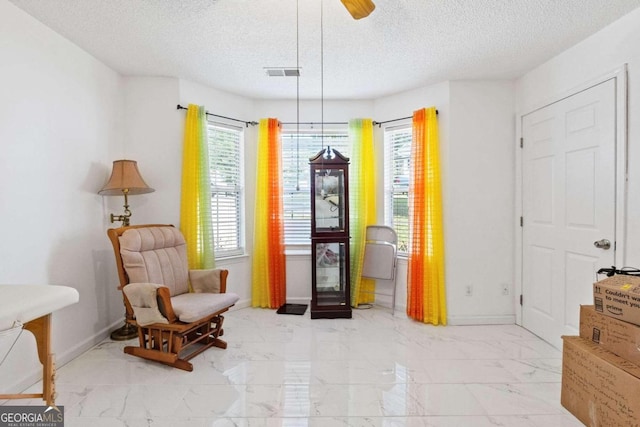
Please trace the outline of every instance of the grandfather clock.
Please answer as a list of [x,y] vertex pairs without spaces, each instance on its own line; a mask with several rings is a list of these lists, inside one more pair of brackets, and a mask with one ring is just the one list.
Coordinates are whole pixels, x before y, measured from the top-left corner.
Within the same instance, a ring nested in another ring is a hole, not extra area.
[[352,314],[350,301],[349,228],[348,165],[350,160],[335,150],[328,147],[310,158],[311,188],[312,299],[311,304],[311,318],[351,318]]

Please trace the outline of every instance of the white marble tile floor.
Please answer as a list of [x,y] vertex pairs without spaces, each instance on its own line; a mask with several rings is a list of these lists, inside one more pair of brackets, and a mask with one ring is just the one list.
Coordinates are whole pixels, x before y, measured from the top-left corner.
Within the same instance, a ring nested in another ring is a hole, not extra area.
[[226,350],[212,348],[193,359],[194,372],[186,372],[124,354],[121,350],[126,343],[107,340],[58,370],[56,403],[65,406],[66,427],[172,426],[197,427],[224,426],[267,427],[283,426],[416,427],[578,427],[583,425],[560,405],[561,352],[518,326],[434,326],[421,324],[398,314],[394,317],[387,309],[375,307],[367,310],[354,310],[354,319],[310,320],[309,311],[303,316],[279,315],[272,310],[246,308],[225,314],[225,338],[229,344]]

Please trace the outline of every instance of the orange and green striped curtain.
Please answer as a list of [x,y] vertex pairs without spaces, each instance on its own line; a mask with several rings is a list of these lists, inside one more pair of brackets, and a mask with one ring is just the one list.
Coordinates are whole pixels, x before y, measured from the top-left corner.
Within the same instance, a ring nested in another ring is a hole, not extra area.
[[190,269],[208,269],[215,268],[215,262],[211,205],[211,192],[206,119],[206,111],[204,107],[190,104],[187,110],[185,125],[182,168],[180,219],[180,228],[186,240],[188,263]]
[[413,117],[413,134],[411,158],[413,162],[409,195],[410,199],[410,234],[407,283],[408,289],[407,315],[415,320],[436,325],[446,325],[447,319],[444,268],[444,254],[441,181],[438,131],[436,109],[432,107],[415,111]]
[[252,289],[252,307],[278,308],[286,302],[286,272],[284,248],[283,187],[281,151],[280,123],[276,118],[260,119],[258,135],[255,211]]
[[376,181],[373,136],[373,125],[371,119],[354,119],[349,122],[349,137],[352,148],[350,163],[350,187],[349,192],[350,202],[349,217],[351,239],[350,250],[350,263],[351,305],[355,307],[361,304],[374,302],[375,280],[361,277],[364,259],[364,251],[366,236],[366,226],[376,224]]

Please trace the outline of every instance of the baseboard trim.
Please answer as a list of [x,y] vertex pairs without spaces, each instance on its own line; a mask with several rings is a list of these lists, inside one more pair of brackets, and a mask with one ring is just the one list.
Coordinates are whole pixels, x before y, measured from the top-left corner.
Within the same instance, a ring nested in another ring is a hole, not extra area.
[[[491,325],[514,325],[516,320],[516,315],[505,315],[503,316],[448,316],[447,320],[447,324],[452,326]],[[402,305],[396,305],[393,316],[401,318],[409,318],[406,313],[406,306]],[[239,302],[229,310],[233,311],[251,307],[251,302],[248,298]],[[297,298],[287,298],[287,303],[298,304],[310,304],[309,298],[301,297]],[[372,304],[380,309],[387,310],[391,313],[390,301],[380,301]]]
[[516,315],[505,315],[503,316],[448,316],[448,324],[452,326],[479,325],[514,325],[516,320]]
[[63,366],[67,363],[99,344],[103,341],[108,338],[111,332],[123,326],[124,324],[124,316],[123,318],[114,322],[108,326],[102,329],[97,333],[91,336],[74,346],[62,353],[56,353],[56,366]]
[[310,303],[310,298],[306,297],[301,297],[297,298],[287,298],[286,301],[287,303],[294,304],[305,304],[309,305]]
[[[230,311],[236,311],[241,309],[248,308],[252,307],[250,299],[244,299],[237,302],[234,306],[230,308]],[[287,303],[296,304],[310,304],[310,299],[307,297],[302,297],[298,298],[287,298],[286,301]]]

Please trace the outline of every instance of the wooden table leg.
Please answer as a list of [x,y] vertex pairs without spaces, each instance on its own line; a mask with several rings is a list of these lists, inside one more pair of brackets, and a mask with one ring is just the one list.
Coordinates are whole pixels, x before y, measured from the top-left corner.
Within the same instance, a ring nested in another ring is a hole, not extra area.
[[0,399],[42,398],[48,406],[55,406],[55,369],[54,356],[51,352],[51,314],[46,315],[26,323],[24,328],[32,333],[36,340],[38,355],[40,362],[43,366],[43,392],[36,394],[20,394],[0,395]]
[[26,323],[24,328],[32,332],[36,339],[39,359],[43,367],[43,400],[50,406],[55,406],[55,371],[54,356],[51,351],[51,314],[48,314],[32,321]]

